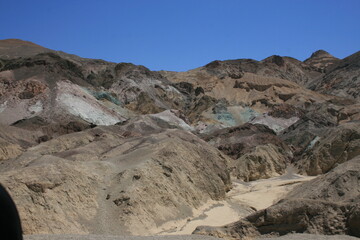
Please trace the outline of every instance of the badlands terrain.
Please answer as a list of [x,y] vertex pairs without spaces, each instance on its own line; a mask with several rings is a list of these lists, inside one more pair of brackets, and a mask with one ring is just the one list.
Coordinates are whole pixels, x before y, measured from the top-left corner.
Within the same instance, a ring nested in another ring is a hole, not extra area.
[[20,214],[25,240],[56,239],[281,239],[356,239],[360,234],[360,51],[341,60],[322,50],[315,52],[304,61],[275,55],[262,60],[242,59],[210,62],[204,66],[184,72],[156,71],[130,63],[116,63],[95,59],[89,59],[45,48],[30,42],[14,39],[0,40],[0,183],[6,187],[17,205]]

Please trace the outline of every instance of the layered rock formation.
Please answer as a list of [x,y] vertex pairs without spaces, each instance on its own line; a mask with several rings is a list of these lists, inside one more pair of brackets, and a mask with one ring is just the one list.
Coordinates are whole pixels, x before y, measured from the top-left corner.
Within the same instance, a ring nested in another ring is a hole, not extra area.
[[359,97],[359,83],[360,79],[359,75],[360,61],[360,51],[350,56],[339,61],[332,65],[328,67],[326,73],[322,78],[315,81],[310,84],[310,89],[324,93],[329,94],[335,95],[343,97],[348,97],[358,99]]
[[319,69],[324,72],[325,72],[327,68],[339,62],[340,60],[341,59],[336,58],[327,52],[323,50],[318,50],[311,55],[310,58],[307,59],[303,62],[315,68]]

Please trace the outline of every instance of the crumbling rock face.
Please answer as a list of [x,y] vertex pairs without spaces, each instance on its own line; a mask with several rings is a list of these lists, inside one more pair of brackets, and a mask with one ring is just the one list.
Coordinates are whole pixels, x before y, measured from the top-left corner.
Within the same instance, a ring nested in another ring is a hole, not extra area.
[[300,160],[302,155],[307,151],[311,150],[313,146],[320,138],[324,136],[327,129],[337,126],[336,121],[326,115],[321,113],[321,111],[310,111],[304,115],[295,123],[280,133],[279,137],[290,146],[294,154],[294,161]]
[[235,164],[236,168],[232,173],[239,179],[246,181],[251,181],[260,179],[264,179],[284,174],[287,166],[289,162],[289,156],[283,152],[284,150],[271,144],[261,145],[256,146],[254,150],[243,155],[238,159],[237,159]]
[[346,205],[328,202],[292,199],[277,204],[265,210],[260,211],[246,218],[249,221],[256,227],[260,234],[267,234],[276,232],[281,235],[293,232],[302,233],[312,233],[332,235],[347,233],[346,220],[346,212],[350,209]]
[[258,145],[262,145],[267,143],[271,143],[277,146],[285,146],[281,140],[277,137],[273,130],[264,125],[258,124],[253,124],[248,123],[235,127],[227,128],[216,131],[213,133],[203,135],[202,138],[206,141],[234,159],[241,157],[245,153],[250,151]]
[[340,126],[331,128],[326,131],[321,138],[315,139],[317,140],[311,148],[313,148],[304,154],[301,159],[296,164],[300,170],[300,171],[309,175],[316,175],[328,172],[333,168],[340,164],[360,155],[360,139],[359,122],[351,122]]
[[356,202],[358,197],[360,193],[360,189],[358,187],[360,182],[359,175],[360,157],[358,156],[351,160],[340,165],[324,175],[322,175],[309,182],[305,183],[298,187],[288,194],[287,198],[303,198],[315,200],[320,200],[336,202],[342,203],[347,202]]
[[210,109],[216,105],[219,101],[216,99],[207,95],[199,95],[199,97],[195,99],[195,100],[190,106],[186,112],[190,122],[195,123],[200,120],[204,120],[204,116],[202,116],[202,113],[207,110]]
[[53,137],[71,133],[75,132],[79,132],[96,126],[97,125],[87,123],[87,122],[79,120],[80,121],[72,121],[60,123],[50,123],[44,119],[38,116],[37,116],[26,119],[22,119],[10,125],[19,128],[39,132],[40,136],[38,140],[39,143],[45,141],[52,139]]
[[277,137],[273,130],[264,125],[247,123],[243,125],[235,127],[218,130],[211,134],[205,135],[202,138],[235,160],[232,163],[233,169],[232,174],[238,178],[246,181],[250,181],[263,178],[267,178],[278,175],[283,173],[291,156],[291,151],[284,142]]
[[235,79],[243,78],[244,73],[240,65],[235,62],[231,61],[226,62],[220,61],[213,61],[205,66],[206,71],[213,75],[215,75],[221,79],[228,77]]
[[22,154],[23,153],[23,149],[17,144],[13,144],[8,142],[1,139],[0,140],[0,161],[3,160],[10,159],[18,156]]
[[24,90],[20,93],[18,97],[21,99],[30,99],[40,94],[44,93],[47,87],[46,86],[46,85],[39,83],[41,82],[35,81],[30,81],[25,83]]
[[138,113],[143,114],[152,114],[161,112],[165,110],[165,108],[160,107],[155,104],[154,100],[149,97],[147,93],[143,92],[142,92],[137,96],[136,101],[127,105],[127,108]]
[[294,117],[302,118],[301,117],[305,115],[305,110],[293,106],[288,104],[279,104],[281,105],[277,105],[267,114],[275,118],[283,118],[288,119]]
[[42,133],[28,131],[9,126],[0,125],[0,161],[14,158],[20,155],[28,148],[37,144],[37,140]]

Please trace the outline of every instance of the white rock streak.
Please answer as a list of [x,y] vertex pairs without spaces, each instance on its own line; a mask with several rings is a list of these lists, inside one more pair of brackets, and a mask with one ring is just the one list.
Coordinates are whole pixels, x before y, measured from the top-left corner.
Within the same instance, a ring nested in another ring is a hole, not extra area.
[[80,117],[86,121],[99,125],[111,125],[115,124],[120,121],[120,120],[103,111],[93,106],[92,104],[88,103],[81,98],[73,95],[71,94],[65,93],[60,95],[58,99],[59,99],[68,112],[76,116]]
[[34,105],[31,106],[30,105],[28,109],[30,112],[39,113],[43,110],[43,105],[41,101],[37,101]]

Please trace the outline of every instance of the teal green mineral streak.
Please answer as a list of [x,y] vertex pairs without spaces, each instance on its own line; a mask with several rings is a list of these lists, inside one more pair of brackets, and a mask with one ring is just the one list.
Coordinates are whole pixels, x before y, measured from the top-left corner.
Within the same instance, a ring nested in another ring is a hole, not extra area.
[[96,99],[101,100],[105,99],[117,105],[121,105],[121,103],[118,99],[114,97],[110,94],[106,92],[95,92],[97,93],[93,93],[93,95]]
[[239,113],[240,114],[240,118],[244,121],[242,122],[248,122],[252,120],[254,118],[260,115],[260,114],[251,108],[249,107],[245,107],[244,110]]
[[232,114],[228,112],[220,112],[222,113],[217,113],[216,115],[216,119],[220,122],[228,126],[236,126],[236,122]]
[[109,101],[117,105],[121,105],[121,102],[115,97],[110,93],[102,91],[100,91],[98,92],[87,89],[84,89],[92,95],[98,100],[102,100],[104,99]]
[[256,112],[256,111],[249,107],[245,107],[244,109],[234,114],[240,114],[236,116],[235,116],[230,112],[226,110],[222,110],[214,114],[214,118],[218,121],[227,126],[236,126],[244,123],[249,122],[256,117],[260,115],[260,113]]

